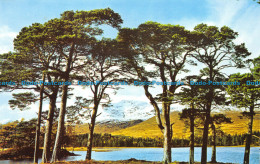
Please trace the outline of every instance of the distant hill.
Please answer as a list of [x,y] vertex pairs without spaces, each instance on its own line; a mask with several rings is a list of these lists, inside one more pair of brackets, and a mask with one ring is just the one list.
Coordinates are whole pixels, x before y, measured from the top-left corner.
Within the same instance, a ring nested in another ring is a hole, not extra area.
[[[155,117],[153,117],[143,122],[131,127],[124,129],[112,132],[112,135],[120,135],[138,137],[149,137],[153,138],[158,137],[162,137],[162,133],[159,129],[157,125]],[[179,119],[178,112],[172,112],[171,115],[171,121],[175,122],[174,123],[173,128],[174,134],[172,135],[181,137],[184,131],[184,122],[180,120]]]
[[[124,121],[112,120],[107,121],[97,122],[95,128],[95,133],[112,133],[112,132],[127,128],[133,126],[142,122],[144,122],[143,121],[139,119],[139,120]],[[89,129],[88,124],[84,124],[82,125],[77,125],[75,128],[76,133],[79,134],[84,134],[89,132]]]
[[[156,123],[155,117],[153,117],[149,119],[134,126],[129,127],[124,129],[118,130],[111,133],[113,135],[120,135],[136,137],[152,137],[150,138],[162,137],[162,134],[158,127]],[[240,118],[241,115],[239,111],[225,111],[224,115],[225,114],[232,119],[233,123],[231,124],[224,124],[220,127],[225,133],[233,135],[236,134],[242,134],[247,132],[247,128],[248,128],[247,124],[248,120],[246,117]],[[189,135],[189,129],[185,127],[183,121],[179,120],[178,112],[172,112],[171,115],[171,121],[174,122],[173,129],[173,137],[176,138],[187,138]],[[253,131],[259,131],[260,129],[260,114],[256,114],[254,120],[253,127]],[[195,133],[197,133],[194,135],[198,136],[202,135],[202,130],[196,129]]]
[[[98,122],[95,128],[95,133],[108,133],[113,135],[117,135],[137,137],[148,137],[153,138],[162,137],[162,133],[159,129],[157,125],[155,117],[153,117],[145,121],[140,120],[124,121],[113,120]],[[247,133],[247,127],[248,119],[244,116],[241,120],[241,112],[237,111],[225,111],[224,114],[232,119],[233,123],[231,124],[222,124],[220,128],[226,133],[231,135],[238,134],[242,134]],[[185,125],[183,121],[179,119],[179,112],[171,112],[171,122],[174,122],[173,129],[173,138],[189,138],[189,127],[185,127]],[[84,134],[89,132],[88,124],[84,124],[82,125],[77,125],[75,129],[77,134]],[[254,120],[253,131],[260,131],[260,113],[255,115]],[[195,129],[195,136],[202,136],[202,127]]]
[[[225,115],[232,118],[233,124],[226,124],[221,127],[221,128],[225,133],[230,134],[240,134],[247,133],[248,131],[248,118],[244,117],[241,120],[241,112],[237,112],[232,111],[224,113],[227,114]],[[253,131],[260,131],[260,111],[258,111],[254,117],[253,124]]]

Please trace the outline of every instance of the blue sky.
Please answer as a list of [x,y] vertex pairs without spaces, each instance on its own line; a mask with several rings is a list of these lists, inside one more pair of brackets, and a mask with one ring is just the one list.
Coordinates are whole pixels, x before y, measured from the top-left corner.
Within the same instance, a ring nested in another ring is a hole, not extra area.
[[183,17],[190,17],[200,19],[206,19],[206,15],[210,13],[206,9],[206,5],[205,1],[201,0],[192,1],[188,0],[131,0],[89,0],[62,0],[64,1],[58,0],[54,1],[50,0],[0,0],[1,20],[1,24],[9,25],[12,30],[19,31],[23,27],[31,24],[34,22],[38,22],[42,23],[50,19],[57,17],[66,10],[88,10],[109,7],[120,14],[125,21],[124,26],[136,26],[141,23],[150,20],[159,21],[163,23],[171,23],[175,20],[179,20]]
[[[61,13],[67,10],[89,10],[109,7],[121,15],[122,19],[124,20],[123,27],[136,27],[140,24],[147,21],[156,21],[160,23],[171,24],[179,24],[191,30],[196,24],[203,23],[219,26],[227,25],[239,33],[239,36],[236,41],[238,43],[245,42],[248,48],[252,53],[252,58],[259,56],[260,52],[259,44],[260,32],[260,5],[252,0],[72,0],[0,0],[0,53],[11,51],[13,46],[12,41],[22,28],[36,22],[43,23],[53,18],[59,17]],[[37,104],[33,105],[31,110],[22,112],[13,111],[9,109],[8,104],[11,93],[0,93],[0,123],[3,122],[24,118],[28,119],[36,116]],[[137,87],[128,87],[119,91],[118,94],[113,96],[114,103],[118,103],[130,100],[138,100],[140,105],[146,103],[145,108],[145,112],[150,112],[151,108],[148,103],[141,88]],[[121,108],[132,118],[138,118],[143,112],[133,114],[127,113],[127,106]],[[113,30],[106,30],[106,36],[115,37],[117,32]],[[103,118],[110,118],[110,113],[103,111]],[[81,87],[74,90],[82,91]],[[44,107],[47,108],[47,102]],[[140,92],[139,96],[135,95]],[[70,103],[74,103],[71,99]]]

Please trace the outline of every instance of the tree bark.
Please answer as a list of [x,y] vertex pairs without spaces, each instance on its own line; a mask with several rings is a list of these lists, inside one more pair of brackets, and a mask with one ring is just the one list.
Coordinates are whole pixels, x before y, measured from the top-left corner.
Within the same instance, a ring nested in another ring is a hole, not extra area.
[[[40,96],[39,105],[38,116],[36,128],[35,144],[34,155],[34,163],[38,163],[39,149],[39,141],[40,135],[41,119],[42,112],[43,96],[44,84],[42,84],[40,90]],[[43,73],[42,78],[43,80],[41,81],[45,82],[45,76]]]
[[91,160],[92,148],[93,143],[93,139],[95,124],[96,119],[97,115],[98,105],[95,104],[95,105],[92,112],[91,121],[89,129],[90,131],[88,136],[87,149],[86,160]]
[[216,159],[216,129],[214,123],[212,123],[213,136],[212,147],[212,153],[211,162],[216,163],[217,162]]
[[[59,116],[58,125],[56,136],[55,143],[53,150],[53,152],[51,162],[55,162],[57,161],[60,154],[61,144],[63,136],[64,127],[65,121],[66,108],[68,89],[68,85],[65,85],[65,83],[62,87],[62,88],[61,107],[59,112]],[[65,82],[69,80],[71,70],[72,58],[75,48],[75,44],[74,41],[71,45],[71,47],[67,60],[66,64],[66,68],[64,74],[62,74],[64,81]]]
[[171,139],[170,124],[169,126],[165,126],[164,135],[164,150],[163,163],[166,164],[170,163],[171,161]]
[[194,111],[193,104],[191,109],[190,124],[190,149],[189,160],[189,164],[194,164]]
[[[210,85],[209,91],[206,98],[207,100],[206,111],[206,117],[204,126],[203,135],[202,153],[201,156],[201,164],[206,164],[207,162],[207,152],[208,136],[209,126],[210,122],[211,116],[210,117],[212,103],[214,94],[214,89],[213,85]],[[214,71],[211,63],[209,67],[209,77],[210,81],[214,81]]]
[[47,163],[50,159],[50,153],[51,139],[52,129],[54,113],[56,105],[56,101],[58,92],[58,87],[57,90],[53,92],[53,93],[50,97],[49,108],[47,120],[46,125],[44,141],[44,145],[42,157],[42,163]]
[[[160,110],[155,100],[152,95],[149,91],[148,89],[148,85],[144,85],[143,87],[145,92],[146,97],[149,99],[151,104],[154,108],[155,112],[155,116],[157,124],[160,130],[163,132],[164,128],[162,124],[161,115]],[[145,81],[149,81],[147,80],[142,80]]]
[[163,108],[164,124],[165,124],[164,129],[164,150],[163,163],[166,164],[171,163],[171,145],[172,133],[170,121],[170,105],[165,103],[164,101],[162,104]]
[[252,104],[250,107],[250,116],[248,126],[248,132],[246,140],[245,150],[244,159],[244,164],[249,164],[250,150],[250,146],[252,138],[252,131],[253,121],[254,111],[254,107]]
[[[51,162],[55,162],[57,161],[60,154],[61,142],[62,142],[64,126],[64,120],[66,111],[66,107],[67,97],[68,87],[67,85],[63,85],[62,90],[61,107],[59,112],[59,116],[57,132],[55,141],[55,145],[54,145],[52,157]],[[65,82],[67,80],[66,78]]]
[[208,136],[208,132],[210,117],[210,111],[207,111],[206,114],[205,125],[204,123],[203,138],[202,151],[201,160],[201,164],[206,164],[207,162],[207,148]]

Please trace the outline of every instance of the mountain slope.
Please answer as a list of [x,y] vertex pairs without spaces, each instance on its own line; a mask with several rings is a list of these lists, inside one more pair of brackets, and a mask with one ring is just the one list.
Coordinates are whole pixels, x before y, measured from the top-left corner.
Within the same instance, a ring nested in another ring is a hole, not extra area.
[[[153,117],[149,119],[134,126],[112,132],[111,134],[114,135],[120,135],[136,137],[152,137],[150,138],[162,137],[162,134],[158,127],[156,123],[155,117]],[[244,117],[241,119],[238,117],[241,115],[240,112],[236,111],[226,111],[225,114],[232,119],[233,123],[231,124],[225,124],[221,125],[221,128],[225,133],[233,135],[234,134],[242,134],[247,132],[248,125],[247,127],[247,125],[248,119]],[[189,132],[188,128],[185,128],[183,121],[179,120],[178,112],[172,112],[171,115],[171,121],[174,122],[173,129],[173,137],[176,138],[188,138],[189,134]],[[254,120],[253,131],[259,131],[260,129],[260,114],[256,114]],[[199,136],[202,134],[202,130],[196,129],[195,133],[197,133],[195,135]]]
[[[127,128],[135,125],[142,122],[142,120],[123,121],[112,120],[107,121],[97,122],[95,128],[95,133],[112,133],[112,132]],[[76,135],[77,134],[82,134],[89,133],[89,131],[88,124],[84,124],[82,125],[77,125],[75,128]]]
[[[153,117],[143,122],[131,127],[124,129],[112,132],[112,135],[120,135],[138,137],[149,137],[153,138],[158,137],[162,137],[162,133],[159,129],[157,125],[155,117]],[[185,130],[183,121],[179,120],[178,112],[172,112],[171,115],[171,121],[174,121],[173,130],[174,134],[172,135],[181,137],[183,133],[184,129]]]

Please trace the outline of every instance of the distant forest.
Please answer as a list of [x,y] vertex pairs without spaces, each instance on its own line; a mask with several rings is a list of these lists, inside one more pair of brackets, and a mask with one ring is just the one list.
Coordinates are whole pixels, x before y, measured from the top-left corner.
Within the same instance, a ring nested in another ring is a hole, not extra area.
[[[34,146],[35,128],[36,118],[30,121],[14,122],[8,125],[0,125],[0,136],[2,140],[0,147],[7,148],[17,147]],[[104,134],[94,134],[93,146],[96,147],[163,147],[163,138],[157,137],[156,138],[142,137],[137,138],[133,137],[116,135],[116,136],[106,133]],[[240,146],[245,144],[246,138],[246,134],[238,134],[232,135],[223,133],[222,135],[216,136],[216,146]],[[67,131],[62,142],[62,147],[83,147],[87,144],[88,140],[88,133],[84,134],[75,135],[71,132]],[[189,147],[190,139],[172,138],[172,147]],[[253,132],[253,134],[251,146],[260,146],[260,131]],[[202,137],[195,137],[195,141],[194,146],[202,146]],[[209,136],[208,145],[212,146],[213,136]],[[40,145],[43,145],[43,141],[44,137],[42,134],[40,140]],[[53,133],[51,138],[55,138],[55,133]]]

